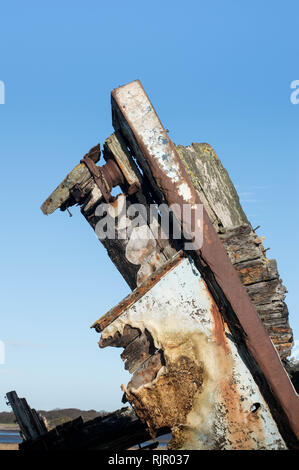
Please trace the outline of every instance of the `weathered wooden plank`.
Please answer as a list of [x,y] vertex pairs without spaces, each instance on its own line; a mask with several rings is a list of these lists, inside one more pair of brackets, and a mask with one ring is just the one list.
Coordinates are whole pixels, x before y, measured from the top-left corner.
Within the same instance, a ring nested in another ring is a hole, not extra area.
[[141,183],[141,176],[137,166],[132,158],[120,133],[114,133],[106,139],[104,146],[104,158],[108,158],[111,154],[116,161],[122,172],[127,182],[130,186],[132,185]]
[[[208,286],[226,322],[231,329],[234,339],[246,355],[250,369],[263,388],[272,412],[281,426],[282,421],[290,433],[286,438],[295,443],[294,433],[299,436],[299,427],[295,417],[298,407],[298,401],[293,389],[269,338],[265,331],[253,305],[240,282],[238,275],[230,262],[206,211],[203,209],[203,221],[196,220],[197,225],[203,226],[203,243],[201,249],[193,251],[191,255]],[[147,177],[157,201],[167,201],[169,206],[176,204],[182,209],[184,204],[194,205],[202,202],[187,174],[173,144],[167,134],[140,82],[137,80],[112,91],[112,111],[114,128],[122,132],[130,148]],[[183,232],[190,233],[188,223],[184,215],[178,219]],[[278,417],[277,408],[284,411]]]
[[121,355],[122,360],[125,362],[125,369],[130,371],[130,373],[134,373],[137,368],[147,359],[154,354],[156,350],[154,346],[152,338],[146,333],[139,336],[125,348]]
[[126,388],[129,389],[137,389],[142,386],[153,381],[165,363],[162,350],[157,352],[157,353],[151,356],[142,363],[134,373]]
[[137,300],[141,298],[144,293],[147,289],[151,288],[160,281],[161,277],[167,272],[174,268],[180,261],[183,256],[182,250],[164,265],[160,267],[158,271],[153,274],[148,278],[144,284],[140,286],[124,299],[116,306],[114,307],[98,320],[91,325],[91,328],[95,328],[99,332],[103,331],[106,327],[116,320],[122,313],[124,309],[134,304]]
[[[109,228],[115,229],[115,236],[100,239],[112,261],[128,283],[132,290],[160,267],[165,261],[173,256],[177,250],[172,247],[170,242],[159,231],[158,238],[153,231],[150,219],[150,205],[152,201],[144,188],[142,176],[131,156],[120,134],[114,133],[106,140],[104,148],[104,156],[110,163],[113,158],[121,170],[126,181],[120,186],[127,194],[121,194],[114,201],[110,203],[108,224]],[[66,207],[76,204],[81,205],[81,213],[95,231],[100,218],[96,214],[97,208],[102,202],[102,193],[85,164],[81,163],[76,166],[43,204],[41,208],[44,214],[50,214],[60,207],[64,211]],[[119,218],[120,207],[124,202],[128,207],[133,204],[141,204],[145,210],[146,216],[143,225],[135,228],[134,220],[124,217]],[[95,147],[86,155],[94,160],[94,149],[99,152],[99,147]],[[126,224],[122,225],[125,218]]]
[[80,163],[68,174],[66,178],[62,181],[41,206],[41,209],[44,214],[47,215],[51,214],[70,198],[70,190],[77,184],[82,184],[86,182],[91,176],[89,171],[85,164]]
[[43,435],[46,431],[47,433],[47,429],[43,420],[41,416],[40,417],[35,409],[31,409],[27,402],[25,398],[21,398],[20,401],[23,407],[23,409],[27,416],[29,420],[31,427],[31,433],[33,432],[32,431],[38,435]]
[[11,406],[21,430],[23,436],[25,440],[35,439],[39,436],[47,432],[47,430],[43,420],[34,409],[33,411],[29,406],[27,402],[24,398],[19,398],[15,391],[11,391],[6,394],[8,400]]

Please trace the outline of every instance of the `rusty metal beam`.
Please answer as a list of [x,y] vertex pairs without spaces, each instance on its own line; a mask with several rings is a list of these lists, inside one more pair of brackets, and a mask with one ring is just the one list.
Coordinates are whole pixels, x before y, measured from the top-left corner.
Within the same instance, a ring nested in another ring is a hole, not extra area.
[[[233,332],[246,343],[250,356],[249,360],[253,359],[268,383],[269,387],[266,393],[271,404],[271,409],[284,433],[289,435],[289,440],[292,446],[296,446],[296,437],[299,438],[299,399],[282,365],[278,355],[241,282],[225,251],[223,246],[205,210],[203,220],[203,245],[201,249],[191,253],[196,265],[203,276],[219,307],[222,314],[230,324]],[[158,203],[165,200],[169,205],[176,204],[182,208],[184,204],[201,204],[201,201],[178,155],[174,145],[169,138],[140,82],[138,80],[112,91],[112,101],[113,123],[116,130],[121,132],[133,152],[155,192]],[[190,231],[189,220],[185,220],[183,216],[179,221],[184,232]],[[254,376],[258,380],[259,370]],[[277,407],[280,411],[277,415]]]

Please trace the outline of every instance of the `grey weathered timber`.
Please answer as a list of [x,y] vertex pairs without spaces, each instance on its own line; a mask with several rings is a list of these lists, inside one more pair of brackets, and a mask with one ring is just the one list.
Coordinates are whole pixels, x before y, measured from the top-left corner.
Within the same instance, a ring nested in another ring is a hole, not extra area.
[[243,225],[222,230],[220,237],[234,266],[238,273],[251,299],[281,358],[286,359],[290,354],[293,343],[293,335],[288,318],[288,309],[285,300],[286,289],[283,285],[277,267],[276,260],[267,258],[264,246],[262,242],[263,238],[258,236],[253,230],[250,224],[243,224]]
[[[152,437],[147,427],[136,415],[132,409],[127,408],[123,408],[103,417],[99,417],[83,423],[82,416],[53,429],[46,434],[22,443],[20,447],[20,452],[67,450],[104,450],[112,452],[126,449],[152,439]],[[170,429],[162,429],[157,432],[157,436],[168,433]]]
[[84,163],[79,163],[66,177],[57,187],[42,205],[41,208],[42,212],[46,215],[51,214],[70,198],[71,194],[71,190],[77,185],[82,185],[91,179],[91,175],[88,169]]

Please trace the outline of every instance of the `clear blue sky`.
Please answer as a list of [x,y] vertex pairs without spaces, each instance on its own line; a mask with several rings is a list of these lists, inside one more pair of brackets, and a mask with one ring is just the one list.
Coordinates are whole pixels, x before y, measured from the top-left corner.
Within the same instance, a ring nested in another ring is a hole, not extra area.
[[35,408],[73,407],[113,410],[121,406],[120,384],[128,381],[117,349],[98,350],[98,335],[89,326],[130,291],[78,210],[74,208],[72,219],[60,211],[46,218],[39,209],[40,205],[62,178],[91,147],[104,140],[112,132],[110,102],[110,90],[139,77],[174,143],[208,142],[214,147],[238,189],[245,211],[254,226],[261,225],[259,235],[266,235],[265,247],[272,247],[268,255],[277,259],[280,272],[288,291],[287,300],[295,338],[299,338],[298,303],[298,200],[299,106],[290,103],[290,83],[299,78],[298,1],[155,1],[49,1],[0,1],[0,80],[5,81],[6,103],[0,106],[1,203],[0,338],[6,345],[6,365],[0,365],[0,409],[7,409],[3,397],[6,392],[14,389]]

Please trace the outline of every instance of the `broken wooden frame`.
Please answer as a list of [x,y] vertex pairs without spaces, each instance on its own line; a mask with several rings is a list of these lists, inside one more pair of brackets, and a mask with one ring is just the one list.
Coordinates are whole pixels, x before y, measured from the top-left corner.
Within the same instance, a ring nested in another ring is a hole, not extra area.
[[125,347],[122,357],[126,367],[133,376],[128,385],[123,388],[126,398],[133,406],[136,412],[148,425],[153,435],[163,426],[171,428],[173,437],[170,445],[172,449],[285,449],[286,447],[268,406],[239,353],[228,325],[224,323],[219,310],[193,260],[179,253],[121,303],[110,311],[93,326],[102,333],[100,347],[119,346]]
[[[204,240],[202,249],[188,253],[193,258],[189,262],[212,298],[210,308],[206,309],[201,322],[212,323],[217,334],[206,333],[206,342],[194,343],[192,351],[197,348],[197,372],[196,387],[185,394],[186,403],[178,403],[176,418],[163,407],[158,420],[156,410],[163,401],[162,392],[164,386],[168,396],[171,391],[176,396],[182,383],[189,383],[186,378],[191,374],[190,357],[188,363],[188,341],[180,343],[178,339],[183,336],[185,323],[189,321],[183,309],[176,305],[181,317],[176,320],[182,327],[181,335],[177,334],[178,343],[175,347],[182,343],[181,360],[170,362],[170,353],[160,347],[159,330],[154,335],[149,326],[155,310],[140,322],[136,314],[133,321],[125,323],[120,319],[128,317],[128,310],[133,308],[138,313],[138,303],[143,296],[148,294],[147,284],[156,271],[169,269],[169,261],[179,247],[172,239],[165,244],[158,240],[154,247],[142,246],[136,260],[132,258],[128,249],[130,240],[117,240],[103,242],[111,258],[132,288],[140,286],[133,294],[116,308],[117,317],[114,310],[93,325],[98,331],[102,331],[101,347],[109,344],[126,348],[123,354],[128,369],[135,373],[130,385],[124,388],[126,398],[134,407],[137,413],[147,424],[153,433],[167,421],[174,433],[173,447],[184,448],[269,448],[297,447],[298,443],[298,397],[262,324],[230,261],[205,209],[204,212]],[[111,147],[106,141],[106,156],[113,157],[121,169],[118,154],[125,155],[125,167],[129,166],[137,176],[138,184],[130,185],[132,190],[130,195],[128,178],[121,186],[132,202],[176,204],[180,207],[184,204],[202,204],[200,198],[175,148],[164,129],[139,81],[136,81],[112,91],[113,123],[116,133],[117,144]],[[209,341],[219,346],[221,351],[220,358],[226,364],[222,374],[213,382],[212,391],[219,407],[224,406],[228,415],[227,420],[213,408],[195,406],[208,388],[209,363],[201,358],[207,355]],[[242,409],[236,405],[243,399],[249,407],[249,396],[234,393],[234,406],[225,406],[237,382],[241,387],[243,378],[236,381],[236,373],[244,378],[243,363],[253,382],[254,393],[260,398],[258,402],[262,409],[255,414],[255,425],[251,427],[248,423],[251,418],[251,407]],[[102,200],[91,172],[88,180],[89,190],[80,194],[76,201],[82,207],[81,211],[94,229],[97,221],[95,206]],[[203,413],[208,413],[211,428],[224,431],[215,434],[218,438],[206,440],[210,433],[204,434]],[[267,421],[272,430],[276,427],[271,445],[268,431],[256,424],[266,418],[261,414],[267,409]],[[174,213],[184,233],[188,232],[188,222]],[[171,315],[164,326],[171,336]],[[62,209],[73,204],[71,192]],[[239,361],[232,363],[233,344]],[[227,395],[224,401],[220,399],[219,390],[226,391]],[[190,425],[190,415],[197,417],[193,421],[196,431]],[[158,388],[156,395],[147,393],[151,388]],[[111,205],[118,205],[121,199],[117,198]],[[248,432],[240,435],[242,425]],[[176,372],[179,381],[171,379]],[[198,292],[190,303],[197,301]],[[142,393],[136,393],[136,383]],[[196,311],[191,311],[189,317],[196,315]],[[185,414],[181,415],[178,409],[185,410]],[[194,335],[200,324],[194,326]],[[154,385],[162,383],[161,390]],[[160,274],[158,284],[163,280]],[[163,329],[161,324],[160,332],[163,336]],[[228,344],[228,337],[233,343]],[[183,286],[178,282],[178,288]],[[106,333],[113,331],[114,335]]]
[[[30,408],[27,402],[24,398],[20,399],[15,391],[6,393],[7,399],[13,410],[22,435],[23,441],[19,446],[20,452],[68,450],[101,450],[113,452],[130,447],[139,445],[144,442],[151,440],[151,436],[147,427],[136,415],[132,409],[125,407],[112,413],[108,413],[104,416],[100,417],[84,422],[81,416],[75,419],[69,421],[50,430],[48,430],[42,417],[34,409]],[[170,429],[160,429],[159,436],[167,433]],[[156,447],[159,442],[152,442],[151,446]]]

